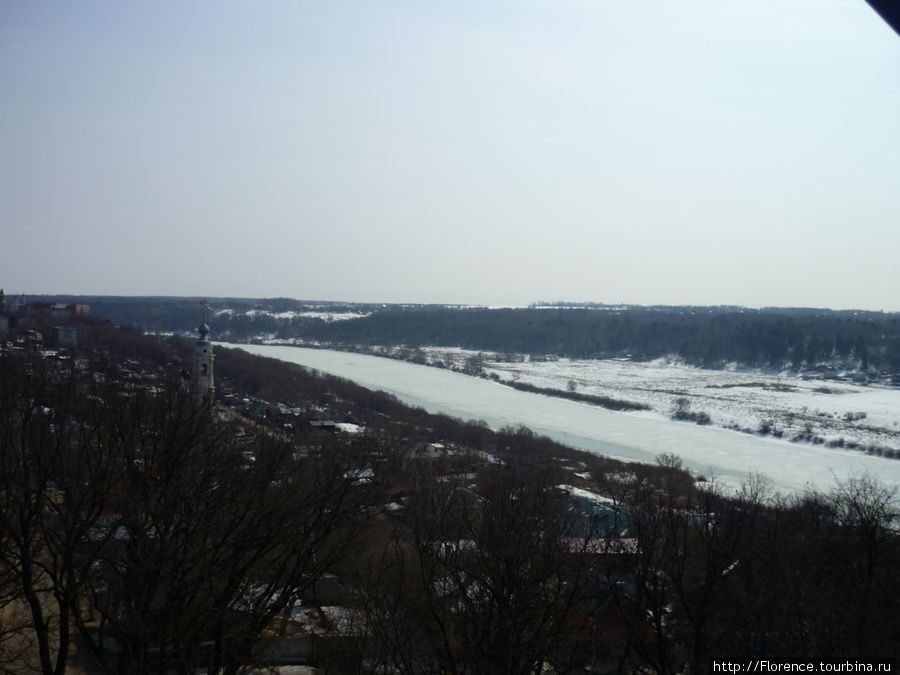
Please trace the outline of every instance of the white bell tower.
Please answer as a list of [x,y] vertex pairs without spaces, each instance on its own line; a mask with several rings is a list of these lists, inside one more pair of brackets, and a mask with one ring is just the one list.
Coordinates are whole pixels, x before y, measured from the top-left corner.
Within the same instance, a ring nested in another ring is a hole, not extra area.
[[193,389],[197,397],[212,402],[214,398],[214,359],[213,346],[208,338],[209,328],[206,322],[206,315],[207,307],[205,301],[203,307],[202,322],[198,329],[199,337],[194,345],[193,368]]

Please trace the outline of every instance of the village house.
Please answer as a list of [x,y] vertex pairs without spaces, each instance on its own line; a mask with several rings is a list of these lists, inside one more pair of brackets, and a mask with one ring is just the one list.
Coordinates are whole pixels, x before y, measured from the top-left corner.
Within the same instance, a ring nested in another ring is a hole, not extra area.
[[418,472],[427,471],[437,473],[446,473],[451,469],[450,454],[445,446],[440,443],[423,443],[412,448],[407,455],[404,461],[404,470],[412,472]]

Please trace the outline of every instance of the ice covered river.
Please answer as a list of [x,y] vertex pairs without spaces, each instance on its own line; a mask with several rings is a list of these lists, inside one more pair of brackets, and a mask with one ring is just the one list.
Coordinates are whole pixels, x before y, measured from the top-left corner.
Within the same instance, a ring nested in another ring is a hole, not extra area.
[[868,472],[887,485],[900,486],[900,461],[867,455],[860,452],[768,438],[670,420],[652,413],[617,412],[582,403],[519,391],[494,382],[449,371],[385,358],[360,354],[283,346],[222,344],[350,379],[365,387],[394,394],[405,403],[464,419],[482,419],[493,428],[520,424],[573,447],[626,460],[652,462],[662,452],[676,453],[694,471],[716,474],[724,484],[735,486],[752,474],[762,474],[781,492],[796,491],[811,487],[828,491],[837,480]]

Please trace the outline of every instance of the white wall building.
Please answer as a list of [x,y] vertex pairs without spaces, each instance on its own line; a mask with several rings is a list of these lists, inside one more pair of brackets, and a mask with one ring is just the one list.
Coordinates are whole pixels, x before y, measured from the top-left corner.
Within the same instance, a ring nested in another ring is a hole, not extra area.
[[214,397],[214,359],[213,346],[208,338],[209,328],[206,322],[206,306],[204,305],[202,322],[198,329],[199,338],[194,345],[192,380],[193,390],[198,397],[212,401]]

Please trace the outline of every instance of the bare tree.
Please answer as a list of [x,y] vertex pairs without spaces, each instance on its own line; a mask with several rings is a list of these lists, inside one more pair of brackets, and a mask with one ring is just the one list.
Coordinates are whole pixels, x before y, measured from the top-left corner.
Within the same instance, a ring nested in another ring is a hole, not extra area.
[[361,453],[357,447],[332,440],[300,450],[261,428],[253,446],[239,444],[233,429],[173,380],[158,388],[125,385],[114,376],[89,378],[51,363],[3,358],[0,362],[0,598],[4,618],[1,661],[19,673],[25,665],[46,673],[65,673],[73,627],[99,666],[109,671],[193,670],[233,671],[266,626],[303,594],[340,555],[365,502],[365,488],[356,481]]
[[353,460],[344,446],[334,443],[298,454],[287,442],[262,432],[252,448],[238,444],[230,427],[217,423],[190,393],[171,389],[163,396],[138,391],[128,402],[127,413],[110,435],[124,440],[119,445],[123,460],[108,529],[114,533],[97,553],[97,572],[91,578],[90,608],[116,636],[123,652],[113,656],[96,646],[96,657],[109,665],[127,663],[130,670],[203,667],[213,672],[233,670],[247,654],[263,628],[297,599],[342,553],[342,544],[362,502],[353,479]]
[[422,656],[449,671],[463,673],[489,672],[517,673],[538,672],[551,663],[565,664],[570,656],[564,636],[581,592],[579,569],[565,539],[571,524],[566,498],[525,460],[521,466],[504,465],[483,472],[477,491],[454,481],[434,481],[412,496],[408,508],[408,546],[400,547],[407,583],[417,583],[416,605],[402,609],[423,627],[429,649]]
[[98,416],[96,385],[79,393],[77,374],[57,366],[18,357],[0,358],[0,460],[0,534],[2,541],[0,564],[7,582],[6,606],[3,611],[8,616],[29,617],[16,627],[16,639],[3,646],[15,652],[17,661],[28,660],[31,646],[36,653],[31,665],[44,673],[62,673],[66,671],[70,640],[71,615],[90,571],[90,559],[85,558],[84,544],[103,512],[111,477],[109,452],[97,444],[93,424]]

